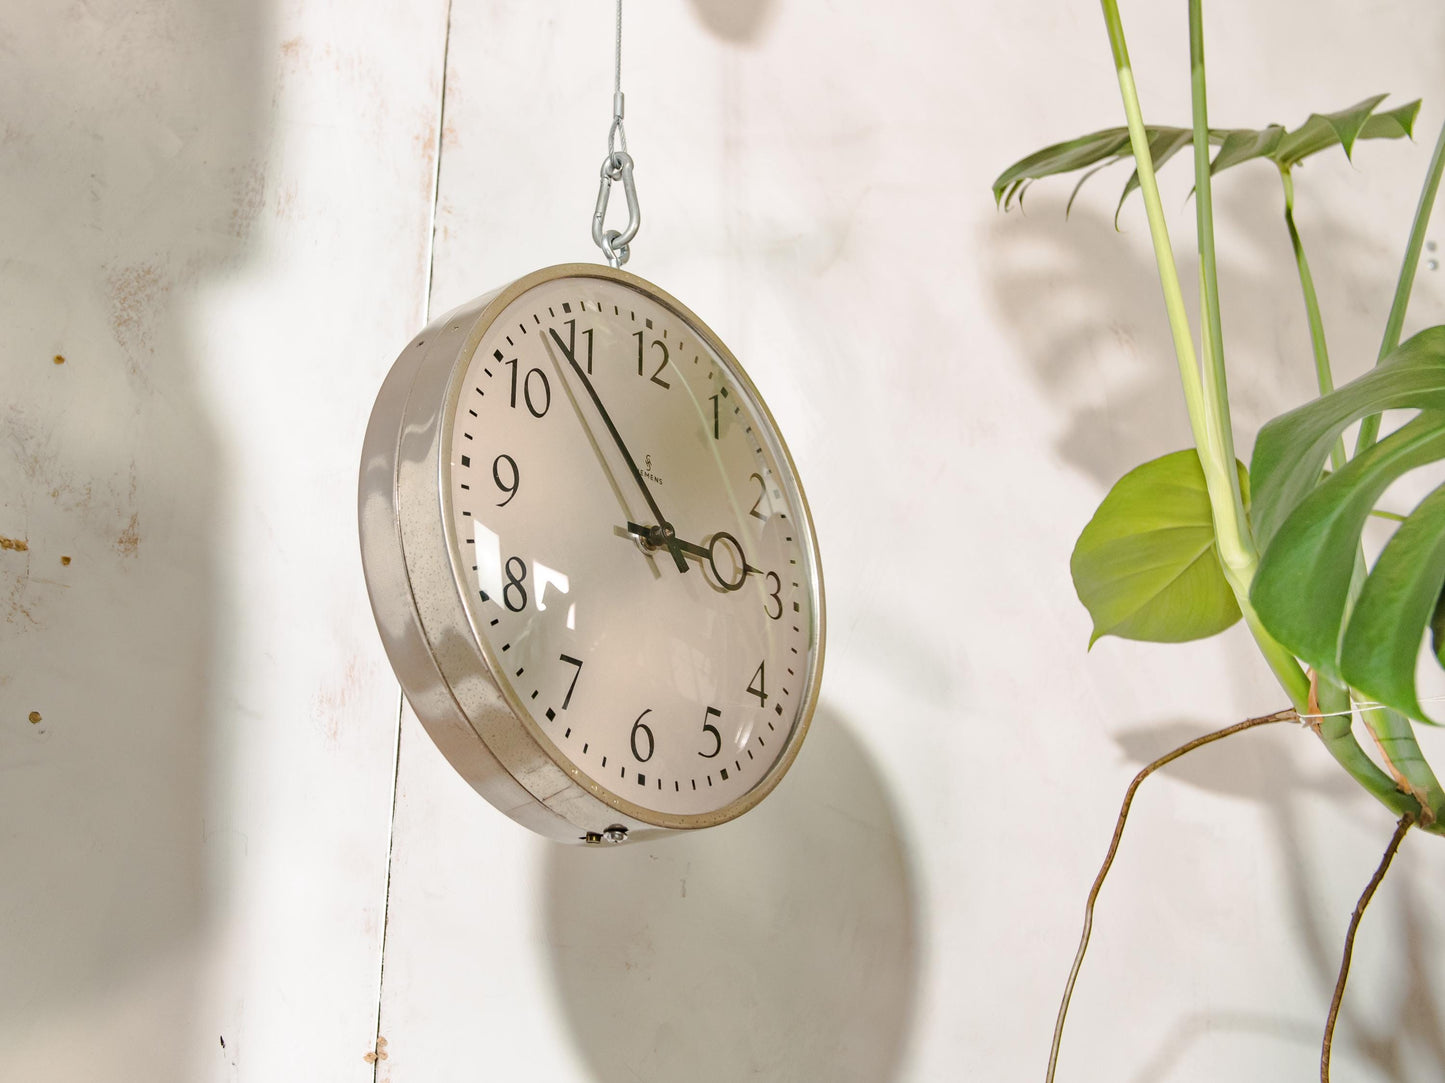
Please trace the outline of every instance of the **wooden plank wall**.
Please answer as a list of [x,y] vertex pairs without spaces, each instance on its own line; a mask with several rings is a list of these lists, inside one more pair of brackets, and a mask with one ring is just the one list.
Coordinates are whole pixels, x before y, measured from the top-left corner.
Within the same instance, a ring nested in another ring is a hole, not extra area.
[[[1093,649],[1066,573],[1072,539],[1115,477],[1185,440],[1142,215],[1134,204],[1112,228],[1118,177],[1098,177],[1063,221],[1068,182],[1037,188],[1024,215],[996,213],[987,186],[1003,165],[1045,143],[1118,122],[1117,90],[1093,7],[700,1],[628,5],[623,77],[644,222],[630,267],[693,306],[739,354],[786,432],[814,508],[829,591],[829,657],[815,730],[786,784],[742,822],[693,837],[597,854],[532,839],[470,792],[401,705],[364,597],[354,526],[355,471],[365,419],[387,365],[430,312],[439,312],[541,265],[597,258],[587,236],[611,102],[612,4],[510,0],[93,3],[0,10],[0,838],[0,1077],[31,1080],[643,1081],[1039,1079],[1083,900],[1132,772],[1177,740],[1280,705],[1242,635],[1168,650],[1105,640]],[[1307,733],[1255,733],[1150,783],[1103,904],[1065,1053],[1070,1078],[1113,1081],[1309,1078],[1346,919],[1390,832],[1389,817],[1350,789]],[[1445,114],[1445,15],[1422,3],[1210,4],[1213,114],[1221,124],[1296,121],[1383,90],[1425,98],[1420,145],[1377,143],[1311,164],[1296,183],[1341,380],[1370,362],[1430,141]],[[1443,1074],[1439,842],[1411,837],[1362,934],[1337,1052],[1337,1078],[1434,1079]],[[1310,355],[1273,179],[1265,166],[1217,190],[1231,364],[1243,432],[1311,391]],[[1183,8],[1125,10],[1149,119],[1188,117]],[[1445,279],[1423,273],[1410,326],[1445,320]],[[1164,180],[1177,237],[1193,211],[1178,163]]]

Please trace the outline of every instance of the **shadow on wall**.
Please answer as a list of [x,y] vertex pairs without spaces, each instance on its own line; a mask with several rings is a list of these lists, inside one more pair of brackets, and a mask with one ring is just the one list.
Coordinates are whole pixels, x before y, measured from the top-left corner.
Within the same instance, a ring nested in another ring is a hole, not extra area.
[[775,0],[692,0],[692,5],[699,19],[715,36],[736,44],[752,44],[761,38],[774,14]]
[[[1028,212],[1000,214],[985,239],[987,277],[1004,323],[1064,422],[1055,446],[1061,458],[1106,490],[1133,466],[1191,443],[1167,321],[1137,192],[1120,218],[1130,236],[1118,236],[1110,216],[1083,203],[1094,188],[1116,197],[1129,171],[1121,165],[1091,182],[1066,222],[1063,212],[1073,178],[1045,179],[1028,198]],[[1284,222],[1278,177],[1262,163],[1220,178],[1215,187],[1222,308],[1237,445],[1245,461],[1256,431],[1266,420],[1316,394],[1308,328]],[[1274,844],[1288,880],[1289,933],[1297,938],[1323,1005],[1328,1003],[1338,968],[1350,900],[1323,900],[1305,841],[1299,799],[1306,794],[1348,797],[1358,790],[1326,757],[1320,778],[1304,776],[1282,734],[1235,737],[1216,749],[1200,751],[1165,770],[1207,791],[1255,801],[1269,812],[1274,830],[1260,845]],[[1337,385],[1373,364],[1398,267],[1398,237],[1371,235],[1313,199],[1307,171],[1295,179],[1301,228],[1319,292]],[[1445,1074],[1439,998],[1423,961],[1435,956],[1418,891],[1404,888],[1396,913],[1406,937],[1393,967],[1399,997],[1386,1028],[1357,1017],[1347,998],[1336,1037],[1336,1056],[1350,1051],[1380,1079],[1401,1083],[1413,1077],[1407,1057]],[[1186,1063],[1193,1046],[1223,1032],[1265,1034],[1317,1048],[1324,1021],[1221,1012],[1185,1016],[1159,1043],[1135,1082],[1166,1078]],[[1221,724],[1174,724],[1126,733],[1118,739],[1131,760],[1141,764]],[[1174,237],[1183,283],[1197,282],[1191,230]],[[1251,646],[1229,655],[1233,672],[1254,671],[1259,664]],[[1183,159],[1168,173],[1189,172]],[[1386,818],[1379,848],[1390,836]]]
[[547,935],[558,994],[574,1038],[599,1083],[730,1083],[749,1078],[827,1080],[831,1083],[887,1083],[897,1078],[909,1031],[919,978],[919,934],[916,891],[901,823],[868,755],[832,711],[822,707],[794,768],[769,798],[739,821],[708,831],[612,852],[550,847],[543,879]]
[[[1163,771],[1208,793],[1255,802],[1270,814],[1272,840],[1287,882],[1288,930],[1298,940],[1322,1006],[1328,1003],[1336,980],[1351,899],[1326,897],[1303,840],[1301,796],[1313,795],[1341,801],[1357,795],[1358,787],[1321,751],[1319,773],[1301,771],[1297,744],[1318,741],[1300,728],[1269,727],[1270,731],[1238,736],[1187,756]],[[1376,1005],[1366,1017],[1353,1009],[1347,992],[1335,1038],[1336,1063],[1343,1069],[1347,1052],[1377,1080],[1402,1083],[1419,1078],[1445,1078],[1445,1034],[1442,1030],[1442,1006],[1427,962],[1438,958],[1426,915],[1434,913],[1411,882],[1406,846],[1368,917],[1369,924],[1398,920],[1403,935],[1386,943],[1380,936],[1357,942],[1356,959],[1394,949],[1399,955],[1385,969],[1395,975],[1392,1005]],[[1183,1017],[1163,1039],[1132,1083],[1168,1078],[1186,1063],[1194,1043],[1219,1039],[1221,1034],[1255,1033],[1303,1045],[1315,1057],[1324,1025],[1324,1011],[1315,1019],[1257,1016],[1225,1010]],[[1140,766],[1209,730],[1207,724],[1184,722],[1127,731],[1116,738],[1129,759]],[[1380,850],[1388,840],[1391,824],[1382,812],[1369,820],[1381,824]],[[1430,847],[1434,840],[1414,836],[1406,841]],[[1391,896],[1398,900],[1393,914],[1381,905]],[[1202,835],[1186,845],[1208,846],[1210,841]],[[1359,869],[1361,891],[1372,869]]]
[[[1121,165],[1091,181],[1066,221],[1064,210],[1073,177],[1042,180],[1027,198],[1027,212],[1000,212],[986,236],[986,272],[1004,328],[1011,330],[1042,391],[1055,403],[1067,426],[1056,440],[1060,456],[1106,488],[1144,461],[1189,445],[1191,439],[1168,324],[1137,192],[1121,215],[1123,237],[1115,230],[1111,216],[1083,202],[1088,195],[1116,197],[1129,171]],[[1300,289],[1283,220],[1279,182],[1268,166],[1245,168],[1220,178],[1214,193],[1219,230],[1221,301],[1237,443],[1244,460],[1261,423],[1315,394],[1314,370]],[[1395,238],[1366,236],[1344,218],[1320,212],[1303,177],[1297,183],[1303,238],[1318,286],[1337,383],[1343,383],[1373,363],[1396,272]],[[1198,280],[1190,233],[1175,238],[1180,274],[1193,313],[1189,284]]]
[[0,238],[0,363],[6,395],[0,414],[0,566],[0,932],[0,1039],[11,1069],[43,1056],[45,1079],[117,1077],[116,1049],[154,1080],[180,1079],[200,931],[207,917],[205,808],[213,735],[207,700],[214,669],[218,471],[216,440],[200,396],[183,318],[186,304],[217,269],[238,264],[262,196],[258,6],[164,0],[149,4],[9,5],[0,16],[6,62],[0,66]]

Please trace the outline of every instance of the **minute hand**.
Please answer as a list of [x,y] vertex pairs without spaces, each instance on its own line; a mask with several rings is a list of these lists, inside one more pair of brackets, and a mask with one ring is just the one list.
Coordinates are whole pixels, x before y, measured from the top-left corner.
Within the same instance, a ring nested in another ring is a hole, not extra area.
[[670,525],[652,495],[635,461],[627,448],[594,387],[584,371],[571,352],[567,350],[554,330],[548,329],[594,404],[604,424],[611,435],[663,533],[663,539],[679,571],[685,573],[688,569],[688,565],[677,542]]

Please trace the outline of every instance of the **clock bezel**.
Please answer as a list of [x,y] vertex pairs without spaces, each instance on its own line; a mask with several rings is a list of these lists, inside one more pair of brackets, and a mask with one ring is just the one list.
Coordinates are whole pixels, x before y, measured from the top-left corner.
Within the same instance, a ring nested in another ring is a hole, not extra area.
[[[433,321],[402,353],[382,389],[368,431],[361,490],[363,553],[370,593],[389,656],[418,718],[459,774],[502,811],[545,835],[574,842],[619,824],[633,841],[661,831],[698,829],[728,822],[759,804],[790,769],[806,736],[816,706],[827,638],[822,577],[811,510],[789,449],[767,405],[736,357],[696,314],[664,290],[630,272],[591,264],[562,264],[536,270]],[[796,722],[783,750],[756,785],[725,806],[704,813],[668,814],[629,801],[577,765],[533,719],[508,682],[471,606],[463,556],[456,532],[450,474],[454,423],[469,366],[486,333],[515,300],[538,286],[564,278],[596,278],[620,283],[668,310],[717,354],[768,430],[785,489],[805,527],[800,536],[811,606],[810,658]],[[394,483],[378,493],[378,475],[368,487],[367,466],[390,445]],[[366,510],[368,497],[387,497],[396,526],[381,533],[379,509]],[[386,606],[378,601],[378,593],[404,585],[411,606]],[[391,565],[392,575],[373,574],[373,565]]]

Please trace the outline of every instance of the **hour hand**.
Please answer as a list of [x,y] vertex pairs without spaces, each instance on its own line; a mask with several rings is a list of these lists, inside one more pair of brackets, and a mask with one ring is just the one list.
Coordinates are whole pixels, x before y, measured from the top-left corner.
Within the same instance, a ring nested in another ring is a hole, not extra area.
[[[649,548],[667,547],[675,553],[679,551],[708,562],[717,581],[727,591],[740,590],[746,582],[746,576],[761,571],[747,563],[740,544],[735,537],[724,531],[715,532],[710,538],[707,547],[678,538],[670,524],[650,527],[628,521],[626,531],[640,540]],[[724,574],[717,561],[719,548],[730,551],[729,569],[738,577],[733,579]]]

